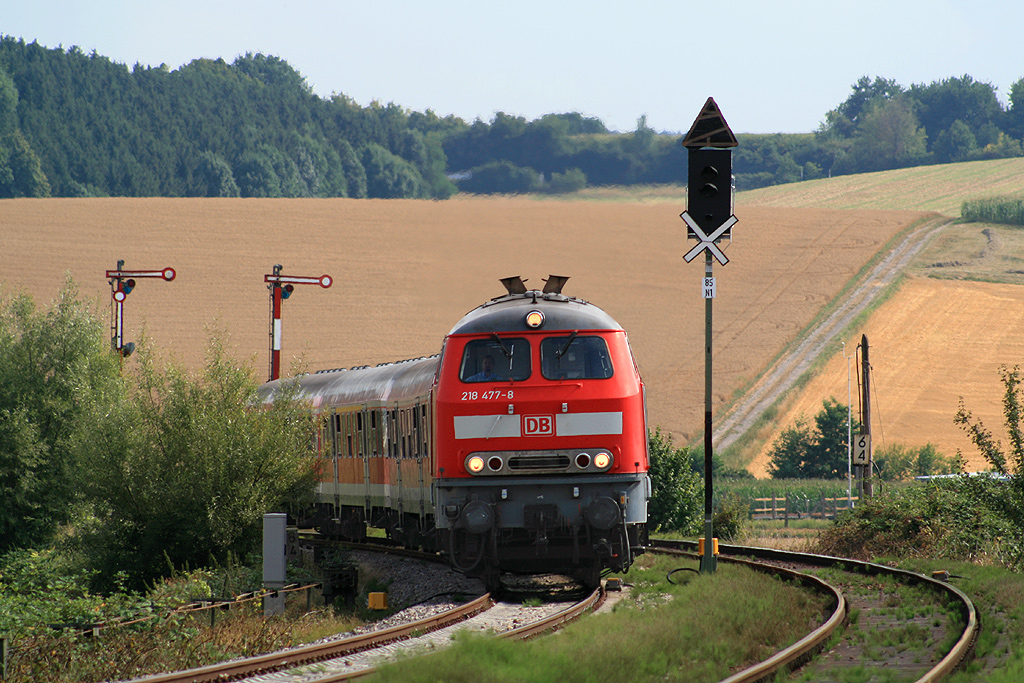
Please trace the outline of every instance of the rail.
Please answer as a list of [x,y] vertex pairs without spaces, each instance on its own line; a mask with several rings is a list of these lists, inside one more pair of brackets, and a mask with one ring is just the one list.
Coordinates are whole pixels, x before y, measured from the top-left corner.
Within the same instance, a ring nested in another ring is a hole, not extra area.
[[[955,602],[965,625],[962,633],[946,655],[918,679],[916,683],[933,683],[949,675],[969,657],[978,634],[978,621],[976,609],[968,596],[953,585],[922,574],[875,563],[814,554],[754,547],[720,544],[719,561],[738,561],[737,555],[782,562],[790,562],[823,567],[841,567],[874,575],[888,575],[944,593]],[[828,635],[824,635],[819,628],[800,642],[764,661],[726,679],[720,683],[751,683],[769,678],[789,664],[811,653],[826,642]],[[652,547],[658,549],[687,550],[696,556],[697,541],[652,541]],[[760,570],[776,572],[781,568],[757,562],[748,564]],[[798,646],[804,650],[800,653],[786,651]],[[836,617],[834,611],[827,623]]]
[[[495,637],[517,640],[524,640],[555,629],[568,622],[595,608],[603,597],[603,589],[597,588],[586,598],[557,613],[539,621],[497,634]],[[364,669],[339,673],[315,678],[311,683],[340,683],[368,676],[377,672],[380,667],[369,667]]]
[[292,668],[329,659],[403,639],[415,632],[425,632],[438,629],[469,617],[488,608],[491,601],[491,594],[485,594],[474,600],[450,610],[411,623],[338,640],[304,646],[265,655],[182,671],[160,674],[134,679],[128,683],[202,683],[228,680],[265,673],[285,668]]

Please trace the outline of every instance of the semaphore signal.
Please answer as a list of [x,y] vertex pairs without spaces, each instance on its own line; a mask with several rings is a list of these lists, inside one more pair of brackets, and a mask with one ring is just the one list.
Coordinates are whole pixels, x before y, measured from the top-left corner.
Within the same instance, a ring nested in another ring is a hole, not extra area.
[[131,342],[125,343],[123,339],[123,305],[128,296],[136,286],[136,278],[142,279],[149,278],[153,279],[158,278],[169,282],[174,280],[176,276],[176,270],[170,267],[157,270],[124,270],[124,259],[119,259],[115,270],[105,270],[105,275],[110,281],[112,291],[113,307],[111,328],[112,332],[112,349],[123,358],[128,356],[135,350],[135,344]]
[[264,280],[268,285],[270,292],[271,323],[270,328],[270,361],[269,380],[275,380],[280,378],[280,364],[282,321],[282,301],[288,299],[294,291],[294,286],[299,284],[306,285],[318,285],[323,288],[329,288],[334,282],[330,275],[314,276],[289,276],[281,275],[282,265],[276,264],[273,268],[273,273],[264,276]]

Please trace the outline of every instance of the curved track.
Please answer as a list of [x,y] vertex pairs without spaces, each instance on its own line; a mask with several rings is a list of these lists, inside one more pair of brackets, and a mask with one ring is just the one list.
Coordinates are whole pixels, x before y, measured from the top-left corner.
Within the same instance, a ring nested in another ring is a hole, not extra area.
[[[595,608],[604,595],[600,588],[578,600],[554,603],[538,608],[530,608],[518,603],[497,601],[488,593],[450,610],[408,623],[346,638],[317,643],[254,657],[230,661],[188,670],[143,677],[128,683],[198,683],[237,680],[280,683],[288,681],[326,683],[350,680],[372,674],[381,663],[394,658],[399,651],[410,651],[427,647],[437,648],[451,642],[451,631],[465,628],[495,632],[500,638],[524,639],[553,630]],[[444,562],[438,555],[374,544],[338,543],[346,547],[409,556],[428,562]]]
[[[916,651],[911,661],[894,668],[894,679],[929,683],[944,678],[969,657],[978,634],[978,622],[975,607],[967,595],[948,583],[920,574],[878,564],[812,554],[721,544],[719,561],[743,563],[758,569],[786,576],[799,575],[806,584],[812,576],[811,572],[825,568],[837,572],[833,581],[847,583],[844,574],[850,575],[850,584],[854,577],[889,577],[898,584],[916,586],[936,594],[939,603],[955,605],[961,622],[949,622],[945,627],[958,629],[956,639],[946,653],[926,648]],[[822,649],[852,610],[868,610],[862,594],[850,589],[851,595],[815,577],[818,588],[837,595],[832,613],[823,625],[795,644],[766,660],[725,679],[722,683],[750,683],[772,677],[778,672],[792,669]],[[829,655],[842,649],[844,661],[819,658],[803,665],[807,671],[832,670],[846,666],[864,666],[864,646],[855,642],[845,643],[840,641]],[[906,617],[898,610],[879,610],[877,619],[890,619],[889,623],[874,623],[873,628],[880,631],[900,629],[905,625]],[[690,541],[652,541],[653,550],[688,553],[696,557],[697,543]],[[880,588],[873,587],[872,599],[877,601]],[[756,558],[756,563],[741,558]]]
[[433,631],[469,618],[491,607],[491,594],[485,594],[474,600],[451,610],[404,625],[338,640],[304,646],[274,653],[187,670],[149,676],[134,680],[140,683],[197,683],[234,680],[287,668],[291,668],[341,657],[356,652],[379,647],[408,637],[415,632]]

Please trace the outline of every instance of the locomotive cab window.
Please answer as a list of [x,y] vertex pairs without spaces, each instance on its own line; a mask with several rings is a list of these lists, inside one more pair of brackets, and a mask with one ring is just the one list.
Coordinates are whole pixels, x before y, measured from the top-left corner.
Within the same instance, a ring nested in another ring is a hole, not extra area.
[[613,367],[605,340],[597,336],[587,336],[574,334],[565,336],[549,337],[542,340],[540,347],[542,374],[546,379],[607,379],[613,376]]
[[461,381],[466,382],[523,381],[531,375],[530,347],[528,341],[522,338],[502,338],[494,334],[491,338],[468,341],[463,356],[460,373]]

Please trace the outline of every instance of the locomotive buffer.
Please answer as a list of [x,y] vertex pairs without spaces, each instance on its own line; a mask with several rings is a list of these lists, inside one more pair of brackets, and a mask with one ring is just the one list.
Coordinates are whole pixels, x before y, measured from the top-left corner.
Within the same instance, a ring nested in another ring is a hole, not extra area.
[[716,286],[712,270],[713,259],[725,266],[729,260],[717,243],[724,239],[731,239],[731,228],[738,221],[733,214],[732,195],[731,151],[738,143],[713,98],[709,97],[681,144],[688,149],[687,209],[680,216],[687,226],[688,237],[699,242],[682,257],[688,263],[695,259],[701,252],[705,252],[705,275],[702,282],[702,289],[705,302],[705,434],[704,443],[705,465],[705,527],[700,566],[701,573],[715,573],[717,566],[716,553],[718,540],[713,537],[712,480],[713,446],[712,441],[712,302],[716,294]]

